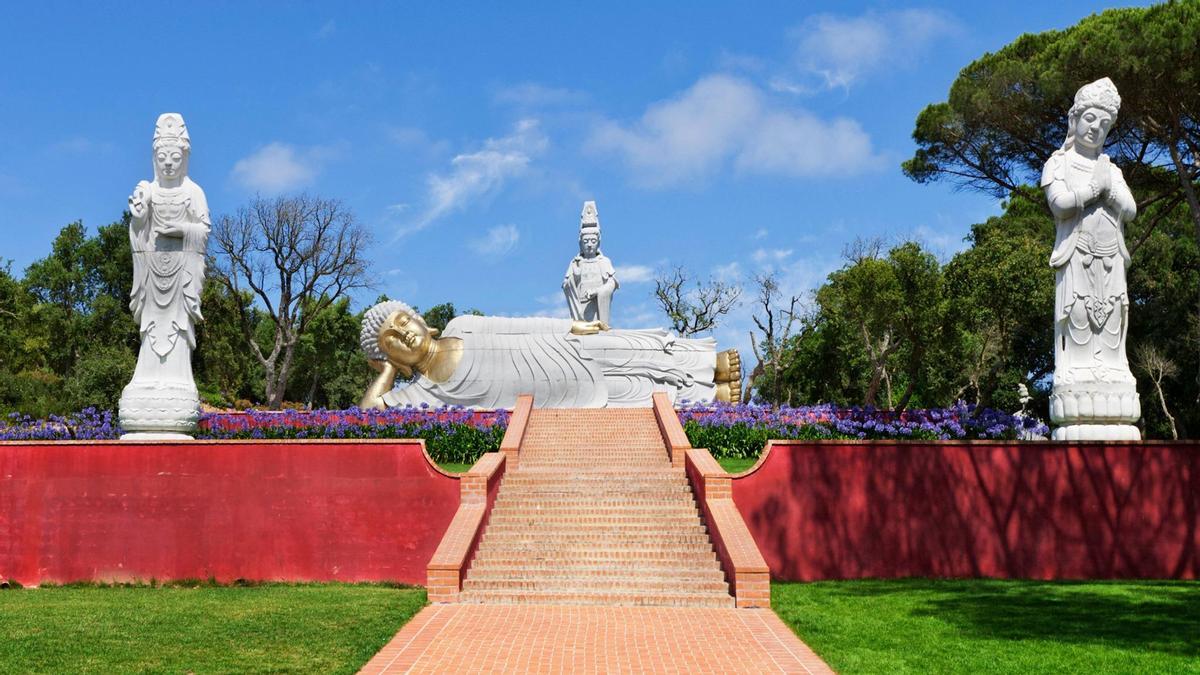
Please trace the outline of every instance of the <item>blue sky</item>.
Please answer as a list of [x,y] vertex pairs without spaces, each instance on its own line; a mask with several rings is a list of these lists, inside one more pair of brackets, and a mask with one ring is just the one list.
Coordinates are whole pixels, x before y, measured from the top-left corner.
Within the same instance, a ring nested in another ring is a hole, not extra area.
[[[900,174],[899,163],[911,155],[913,122],[924,105],[943,100],[959,68],[1024,33],[1066,27],[1104,6],[1093,3],[524,3],[120,3],[9,3],[0,21],[0,256],[19,270],[46,253],[59,228],[78,218],[91,228],[118,219],[132,186],[151,175],[149,148],[155,117],[166,110],[183,113],[192,136],[191,176],[205,189],[214,216],[233,211],[253,196],[302,191],[343,200],[376,236],[372,257],[378,286],[356,298],[359,308],[381,292],[423,307],[446,301],[498,315],[565,313],[559,283],[576,246],[580,207],[585,198],[598,201],[605,252],[617,266],[622,285],[614,301],[614,324],[627,327],[664,324],[651,298],[653,271],[679,263],[698,275],[742,279],[758,271],[775,270],[793,292],[809,290],[840,263],[840,252],[855,236],[917,237],[945,257],[955,252],[971,224],[999,211],[995,200],[940,185],[918,186]],[[748,350],[749,303],[715,333],[720,342]]]

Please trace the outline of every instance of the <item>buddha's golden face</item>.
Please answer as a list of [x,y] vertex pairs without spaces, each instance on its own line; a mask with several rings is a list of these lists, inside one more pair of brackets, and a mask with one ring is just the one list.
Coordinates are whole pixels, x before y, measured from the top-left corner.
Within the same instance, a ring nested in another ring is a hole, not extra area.
[[393,364],[412,368],[421,363],[429,353],[437,333],[436,329],[429,328],[420,316],[404,311],[398,311],[389,316],[380,332],[379,343],[381,349]]

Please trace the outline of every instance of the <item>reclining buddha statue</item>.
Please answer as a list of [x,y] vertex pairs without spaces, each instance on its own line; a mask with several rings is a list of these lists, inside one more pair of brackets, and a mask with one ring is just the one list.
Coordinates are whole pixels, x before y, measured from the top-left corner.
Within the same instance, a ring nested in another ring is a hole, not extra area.
[[[695,402],[740,400],[741,362],[735,350],[717,353],[714,339],[683,339],[661,329],[612,330],[599,320],[459,316],[450,321],[443,332],[429,327],[418,313],[402,302],[386,301],[371,307],[364,316],[360,337],[361,345],[378,375],[366,391],[361,408],[452,405],[478,409],[512,408],[520,394],[532,394],[536,407],[596,408],[649,406],[653,392],[664,391],[672,401],[685,399]],[[397,388],[398,375],[409,382]]]

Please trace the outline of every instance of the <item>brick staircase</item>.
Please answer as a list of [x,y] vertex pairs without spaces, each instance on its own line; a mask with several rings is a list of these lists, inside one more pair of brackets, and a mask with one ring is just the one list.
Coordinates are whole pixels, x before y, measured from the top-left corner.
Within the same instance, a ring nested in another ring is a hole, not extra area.
[[672,467],[652,408],[613,410],[533,410],[525,430],[517,465],[508,469],[471,565],[463,581],[459,602],[734,607],[734,601],[683,469]]

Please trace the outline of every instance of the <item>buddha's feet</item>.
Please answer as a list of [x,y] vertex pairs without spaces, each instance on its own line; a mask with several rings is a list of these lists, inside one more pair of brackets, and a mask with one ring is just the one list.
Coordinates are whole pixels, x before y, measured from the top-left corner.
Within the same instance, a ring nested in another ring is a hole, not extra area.
[[732,403],[739,403],[741,399],[742,373],[740,355],[736,349],[729,349],[716,354],[716,368],[714,374],[714,383],[716,387],[716,400]]

